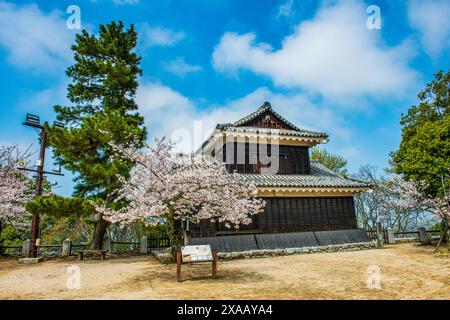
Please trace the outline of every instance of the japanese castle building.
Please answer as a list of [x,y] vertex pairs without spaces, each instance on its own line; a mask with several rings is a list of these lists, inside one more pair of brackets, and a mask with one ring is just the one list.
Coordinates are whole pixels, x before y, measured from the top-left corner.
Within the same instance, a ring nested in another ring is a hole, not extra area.
[[232,234],[270,234],[357,229],[357,225],[354,204],[354,194],[365,191],[369,187],[366,183],[338,175],[316,161],[309,158],[309,148],[328,141],[328,134],[300,129],[272,109],[270,103],[265,102],[261,107],[249,115],[233,123],[219,124],[208,139],[204,142],[199,151],[213,156],[225,162],[229,172],[236,171],[244,179],[257,187],[258,196],[264,198],[266,202],[264,212],[254,215],[251,225],[242,225],[238,230],[230,229],[219,223],[205,222],[191,227],[192,238],[214,237]]

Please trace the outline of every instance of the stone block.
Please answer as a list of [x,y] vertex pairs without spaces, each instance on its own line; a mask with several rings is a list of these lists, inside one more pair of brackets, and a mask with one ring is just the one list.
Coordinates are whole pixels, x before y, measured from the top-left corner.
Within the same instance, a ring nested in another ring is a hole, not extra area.
[[166,264],[171,263],[173,260],[173,256],[169,253],[158,253],[156,256],[156,257],[161,263]]
[[428,237],[426,233],[426,229],[423,227],[422,227],[418,229],[419,236],[419,240],[422,245],[427,245],[431,243],[431,241],[430,237]]
[[63,257],[67,257],[71,255],[71,251],[72,243],[70,239],[67,239],[63,241],[61,255]]
[[106,250],[110,252],[111,252],[111,238],[110,240],[109,236],[106,236],[103,241],[102,250]]
[[140,247],[140,253],[143,254],[147,254],[148,252],[148,238],[147,236],[143,236],[142,238],[141,236]]
[[28,257],[29,253],[30,239],[26,239],[28,240],[23,241],[22,248],[22,256],[24,257]]
[[38,257],[34,258],[23,258],[19,259],[19,263],[30,264],[38,263],[43,261],[43,257]]
[[395,237],[394,230],[390,228],[387,231],[388,244],[395,244]]

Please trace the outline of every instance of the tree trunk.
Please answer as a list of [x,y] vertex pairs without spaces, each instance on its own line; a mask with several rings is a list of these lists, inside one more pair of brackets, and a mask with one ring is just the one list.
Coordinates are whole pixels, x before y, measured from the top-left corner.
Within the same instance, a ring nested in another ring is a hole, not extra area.
[[2,228],[2,224],[0,220],[0,256],[3,256],[2,240],[1,236],[2,230],[3,226]]
[[92,249],[96,250],[100,250],[102,249],[104,236],[106,232],[109,222],[105,220],[100,216],[98,221],[96,223],[94,231],[92,245],[91,244]]
[[447,239],[447,242],[448,244],[447,233],[449,229],[449,225],[448,221],[444,220],[443,219],[444,226],[441,236],[436,247],[434,251],[435,253],[438,250],[442,243],[444,243]]
[[169,213],[167,215],[166,221],[167,233],[170,241],[171,249],[171,253],[174,259],[176,258],[176,253],[180,250],[183,243],[183,238],[181,225],[181,221],[177,219],[174,219],[173,213],[173,209],[169,209]]
[[448,235],[446,231],[445,230],[449,231],[448,230],[449,224],[448,220],[444,219],[442,219],[441,224],[441,229],[443,237],[441,242],[445,244],[448,243]]

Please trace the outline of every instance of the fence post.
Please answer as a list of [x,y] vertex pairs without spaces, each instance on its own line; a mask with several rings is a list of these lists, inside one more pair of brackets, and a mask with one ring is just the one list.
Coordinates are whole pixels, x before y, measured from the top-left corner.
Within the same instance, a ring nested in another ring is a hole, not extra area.
[[102,250],[106,250],[110,252],[111,252],[111,240],[108,234],[104,239],[103,241]]
[[419,229],[418,227],[419,240],[422,245],[426,245],[431,243],[430,239],[427,235],[426,233],[426,229],[424,227],[420,227]]
[[180,251],[179,250],[176,254],[177,268],[177,280],[178,282],[181,281],[181,268],[182,260],[182,256]]
[[[447,239],[447,243],[449,243],[450,241],[450,228],[448,228],[447,231],[447,236],[446,234]],[[445,232],[445,230],[441,231],[444,232]]]
[[67,239],[63,241],[62,248],[61,256],[63,257],[67,257],[71,255],[71,253],[72,241],[69,239]]
[[148,238],[147,236],[143,236],[141,237],[140,248],[140,253],[143,254],[148,254]]
[[190,245],[191,245],[192,241],[190,240],[192,239],[191,232],[190,230],[185,230],[183,231],[184,244],[185,246]]
[[383,232],[381,224],[381,222],[376,222],[376,226],[377,240],[377,247],[382,247],[383,245]]
[[24,241],[22,247],[22,256],[24,257],[28,257],[29,255],[29,249],[30,243],[30,239],[28,239]]
[[387,235],[388,243],[391,244],[395,244],[395,234],[393,229],[389,228],[388,230],[387,228]]

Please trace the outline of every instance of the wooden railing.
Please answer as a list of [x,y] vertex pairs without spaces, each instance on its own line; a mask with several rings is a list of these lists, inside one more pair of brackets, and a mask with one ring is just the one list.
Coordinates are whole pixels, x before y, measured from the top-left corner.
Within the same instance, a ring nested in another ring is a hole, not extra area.
[[[415,231],[394,231],[394,237],[397,238],[414,238],[419,237],[419,231],[417,230]],[[366,231],[371,240],[377,240],[378,236],[376,230],[374,229],[367,228]],[[440,236],[441,234],[440,230],[426,230],[427,235],[435,235]],[[382,231],[383,235],[383,239],[386,243],[388,241],[387,230],[388,229],[384,229]]]
[[[138,252],[140,244],[139,242],[132,242],[112,241],[111,244],[111,251],[114,253]],[[53,254],[57,255],[61,253],[63,248],[63,244],[42,244],[37,246],[38,254],[39,255],[44,253],[49,254]],[[22,254],[23,246],[13,245],[0,245],[0,255],[18,255]],[[77,244],[71,244],[70,249],[70,254],[72,255],[81,250],[89,249],[92,246],[88,243],[79,243]],[[163,241],[164,246],[164,238]]]
[[0,255],[8,255],[13,253],[20,254],[22,251],[22,246],[8,245],[0,245]]

